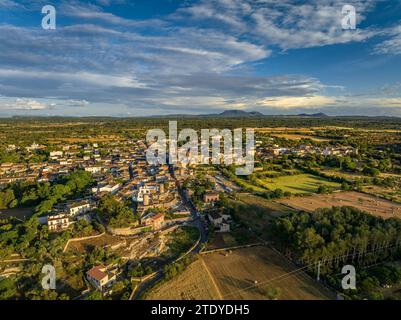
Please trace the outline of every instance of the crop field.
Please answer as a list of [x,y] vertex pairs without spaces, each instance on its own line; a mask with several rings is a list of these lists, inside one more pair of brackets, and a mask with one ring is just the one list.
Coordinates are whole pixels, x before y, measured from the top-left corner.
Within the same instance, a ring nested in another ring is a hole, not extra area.
[[216,285],[208,274],[203,260],[199,259],[191,264],[182,274],[171,280],[152,290],[147,297],[147,299],[152,300],[192,300],[196,299],[213,300],[217,300],[222,298]]
[[228,299],[240,300],[247,299],[266,299],[266,289],[270,287],[277,288],[280,293],[277,298],[281,300],[313,300],[330,299],[334,298],[332,293],[318,283],[302,272],[293,272],[297,268],[285,258],[273,250],[263,246],[235,250],[227,255],[219,252],[203,256],[206,265],[211,276],[216,283],[223,298]]
[[295,194],[312,193],[316,192],[320,185],[324,185],[329,186],[333,188],[339,188],[340,186],[338,183],[329,181],[323,178],[314,175],[308,174],[297,174],[299,175],[280,176],[282,177],[273,178],[259,179],[258,182],[266,188],[271,190],[280,189],[284,191],[288,191]]
[[151,292],[149,299],[217,299],[232,300],[255,299],[261,300],[268,299],[265,289],[274,287],[280,292],[277,299],[282,300],[312,300],[333,299],[334,295],[327,289],[302,272],[294,272],[295,266],[275,251],[263,246],[234,250],[230,253],[224,252],[219,252],[203,255],[198,261],[194,263],[181,275]]
[[312,212],[319,208],[329,208],[335,206],[351,206],[377,216],[383,217],[384,218],[397,217],[401,218],[401,204],[393,202],[370,195],[358,192],[351,191],[349,192],[339,192],[325,195],[321,194],[318,194],[306,197],[294,197],[287,199],[278,200],[277,202],[287,205],[295,209]]

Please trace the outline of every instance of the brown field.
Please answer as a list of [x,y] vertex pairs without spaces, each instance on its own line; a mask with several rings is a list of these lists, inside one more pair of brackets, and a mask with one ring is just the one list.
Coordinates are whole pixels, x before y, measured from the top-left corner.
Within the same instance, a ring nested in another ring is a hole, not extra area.
[[294,210],[280,204],[252,194],[248,193],[238,193],[237,195],[239,200],[249,205],[253,205],[254,206],[259,207],[265,210],[267,214],[273,217],[278,217],[294,212]]
[[90,137],[92,136],[82,137],[65,137],[50,138],[46,140],[50,143],[59,143],[63,142],[68,143],[83,143],[88,142],[86,143],[99,142],[114,142],[119,140],[123,138],[122,137],[115,135],[102,135],[100,136],[96,136]]
[[316,194],[308,197],[294,197],[287,199],[278,200],[278,202],[289,206],[296,209],[312,212],[319,208],[329,208],[335,206],[351,206],[359,209],[374,215],[379,216],[384,218],[397,217],[401,218],[401,204],[393,202],[370,195],[357,192],[352,191],[348,192],[341,192],[325,195]]
[[263,246],[234,250],[230,253],[218,252],[204,255],[180,276],[173,280],[164,284],[153,291],[148,298],[153,299],[221,299],[228,300],[267,299],[265,292],[266,288],[271,287],[277,288],[281,291],[277,299],[286,300],[310,300],[333,299],[334,295],[330,291],[319,284],[302,272],[287,274],[297,269],[294,265],[273,250]]
[[[257,132],[266,132],[283,133],[287,133],[291,132],[291,133],[295,132],[301,134],[301,133],[308,134],[313,134],[314,132],[314,128],[306,128],[300,127],[300,128],[280,127],[274,127],[276,128],[270,127],[264,127],[262,128],[255,128],[253,129]],[[321,129],[323,128],[319,128],[317,129]]]
[[171,280],[152,290],[146,299],[153,300],[192,300],[196,299],[213,300],[221,299],[221,297],[216,286],[212,281],[205,268],[203,260],[199,259],[191,264],[181,275]]
[[320,141],[322,142],[327,141],[331,141],[331,139],[329,139],[322,137],[312,135],[296,134],[273,134],[274,137],[285,138],[285,139],[294,140],[309,139],[315,141]]
[[67,251],[71,251],[79,253],[91,252],[94,248],[101,248],[103,247],[116,245],[119,243],[123,243],[124,241],[128,244],[130,239],[122,238],[124,237],[113,236],[106,234],[103,235],[97,238],[88,239],[80,241],[71,242],[69,243]]

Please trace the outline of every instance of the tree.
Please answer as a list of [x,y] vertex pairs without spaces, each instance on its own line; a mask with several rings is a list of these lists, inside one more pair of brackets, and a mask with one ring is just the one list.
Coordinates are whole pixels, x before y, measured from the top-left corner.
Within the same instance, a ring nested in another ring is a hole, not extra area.
[[93,291],[87,295],[84,299],[85,300],[103,300],[103,297],[101,293],[97,291]]
[[279,297],[281,293],[281,292],[280,288],[268,286],[270,287],[266,288],[266,292],[265,293],[268,299],[273,300],[277,300]]
[[8,278],[0,280],[0,300],[6,300],[10,299],[15,298],[17,294],[16,284],[11,278]]

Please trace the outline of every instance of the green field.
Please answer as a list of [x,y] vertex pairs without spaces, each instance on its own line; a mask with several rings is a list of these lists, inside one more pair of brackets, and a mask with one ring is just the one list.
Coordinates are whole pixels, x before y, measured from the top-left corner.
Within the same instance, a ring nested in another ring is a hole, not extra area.
[[281,189],[284,191],[288,191],[294,194],[307,193],[311,193],[316,192],[320,185],[325,185],[329,186],[333,188],[338,188],[341,186],[338,183],[329,181],[323,178],[309,174],[299,174],[297,175],[285,176],[269,179],[271,178],[261,179],[258,180],[259,184],[270,190]]

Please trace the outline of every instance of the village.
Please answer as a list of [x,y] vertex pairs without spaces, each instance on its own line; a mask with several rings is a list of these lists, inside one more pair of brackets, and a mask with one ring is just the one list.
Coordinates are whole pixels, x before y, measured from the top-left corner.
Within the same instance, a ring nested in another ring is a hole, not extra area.
[[[57,248],[45,254],[51,259],[61,259],[62,265],[57,269],[64,284],[58,295],[66,295],[71,299],[141,299],[158,282],[185,274],[185,270],[203,260],[214,269],[214,261],[222,258],[213,251],[225,250],[223,265],[231,259],[231,248],[246,256],[256,251],[257,259],[264,259],[265,255],[275,257],[274,253],[260,247],[271,246],[270,229],[275,219],[296,212],[307,212],[324,207],[349,204],[376,215],[390,216],[400,214],[400,207],[396,203],[374,200],[367,189],[374,183],[378,185],[365,169],[367,162],[361,160],[359,148],[342,141],[331,141],[323,137],[316,141],[303,134],[299,140],[294,133],[291,139],[278,137],[276,132],[258,133],[255,145],[254,171],[248,176],[235,175],[235,165],[192,163],[149,163],[145,156],[150,144],[141,138],[129,139],[122,137],[101,140],[80,138],[79,142],[31,143],[24,146],[7,145],[7,152],[19,155],[21,161],[0,163],[0,181],[4,207],[0,212],[4,230],[16,228],[28,230],[26,225],[37,224],[36,235],[46,238],[49,243],[57,243]],[[24,250],[11,230],[1,234],[10,249],[4,250],[1,276],[7,278],[22,274],[25,267],[38,256],[38,249]],[[44,241],[39,239],[29,242],[36,248]],[[328,297],[316,290],[316,297]],[[261,263],[261,269],[268,267]],[[389,177],[384,175],[383,182]]]

